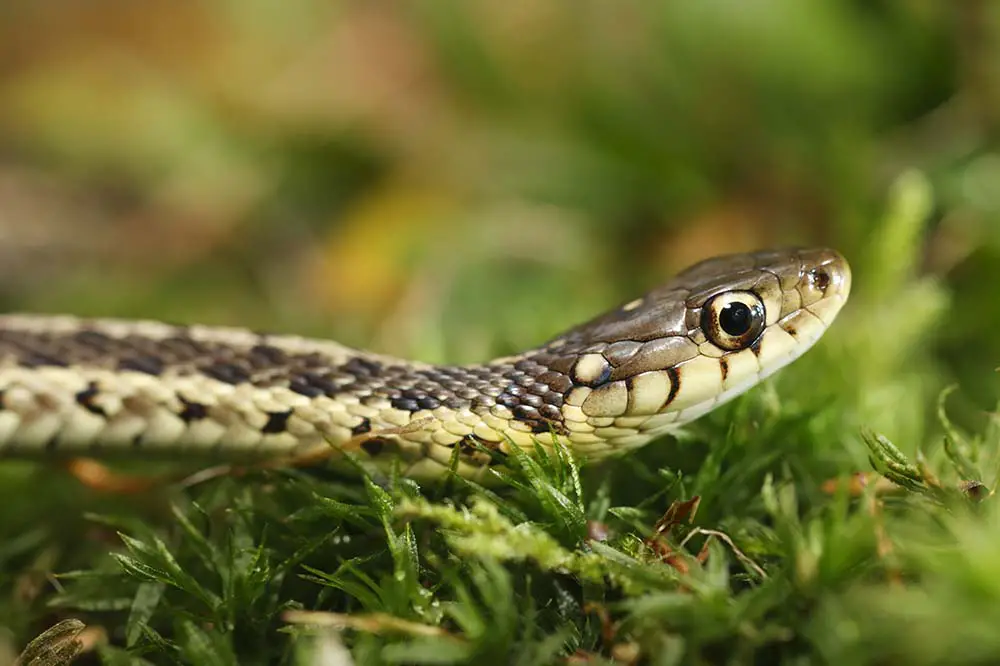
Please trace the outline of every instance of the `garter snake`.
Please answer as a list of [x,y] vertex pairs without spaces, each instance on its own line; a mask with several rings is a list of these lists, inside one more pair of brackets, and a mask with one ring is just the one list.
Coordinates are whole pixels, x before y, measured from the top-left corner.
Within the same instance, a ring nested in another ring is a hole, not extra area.
[[850,268],[843,257],[829,249],[787,249],[718,257],[693,265],[659,288],[574,328],[532,350],[479,365],[439,366],[355,350],[333,342],[231,328],[171,325],[157,322],[17,314],[0,316],[0,456],[168,456],[201,454],[225,457],[268,457],[322,449],[347,450],[378,462],[399,458],[407,475],[420,478],[440,477],[457,454],[459,474],[475,475],[515,446],[529,450],[559,440],[578,456],[592,459],[637,447],[700,416],[746,390],[804,353],[826,331],[850,294]]

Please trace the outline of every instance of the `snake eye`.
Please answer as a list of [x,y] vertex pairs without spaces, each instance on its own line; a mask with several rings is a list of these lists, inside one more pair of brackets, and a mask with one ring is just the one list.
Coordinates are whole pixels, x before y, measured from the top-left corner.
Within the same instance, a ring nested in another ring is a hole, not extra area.
[[763,330],[765,322],[765,308],[761,299],[755,293],[743,291],[736,291],[719,294],[708,301],[702,309],[702,329],[709,340],[723,350],[734,351],[746,348],[758,339]]

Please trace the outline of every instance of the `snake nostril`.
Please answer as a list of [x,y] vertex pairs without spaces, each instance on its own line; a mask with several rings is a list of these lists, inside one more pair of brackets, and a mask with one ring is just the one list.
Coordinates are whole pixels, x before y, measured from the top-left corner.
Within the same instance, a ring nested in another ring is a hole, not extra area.
[[814,269],[810,274],[810,280],[815,288],[822,292],[825,292],[831,283],[831,277],[829,273],[822,269]]

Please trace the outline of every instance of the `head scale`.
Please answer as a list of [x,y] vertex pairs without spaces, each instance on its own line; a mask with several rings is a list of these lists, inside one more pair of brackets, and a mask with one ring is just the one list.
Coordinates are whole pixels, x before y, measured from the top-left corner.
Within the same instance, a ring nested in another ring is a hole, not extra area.
[[717,257],[689,267],[664,286],[572,330],[540,349],[532,359],[553,371],[569,377],[573,385],[566,395],[566,404],[579,406],[587,420],[604,423],[608,421],[651,434],[686,422],[741,393],[800,356],[810,348],[832,322],[850,294],[851,268],[842,256],[829,249],[793,249]]

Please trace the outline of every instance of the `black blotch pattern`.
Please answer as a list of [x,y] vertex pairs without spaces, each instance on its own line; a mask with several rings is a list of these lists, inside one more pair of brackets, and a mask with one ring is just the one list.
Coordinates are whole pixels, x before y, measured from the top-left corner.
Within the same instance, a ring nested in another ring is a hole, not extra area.
[[441,403],[436,397],[430,396],[424,396],[417,399],[417,403],[420,408],[426,410],[432,410],[440,407]]
[[560,408],[550,404],[543,404],[538,410],[540,415],[551,423],[556,424],[562,422],[562,414]]
[[282,412],[272,412],[268,413],[268,420],[260,431],[265,434],[274,434],[286,431],[288,420],[294,411],[290,409]]
[[269,365],[275,365],[285,363],[287,359],[287,354],[279,348],[266,344],[261,343],[254,346],[249,350],[250,358],[258,362],[252,363],[255,367],[263,367]]
[[325,373],[318,371],[310,370],[301,372],[293,376],[290,385],[292,389],[312,397],[320,395],[334,396],[341,391],[330,372]]
[[223,361],[219,361],[201,368],[203,373],[219,381],[233,385],[248,382],[250,379],[250,374],[248,370],[240,365],[233,363]]
[[118,362],[117,369],[123,371],[136,371],[155,376],[161,375],[163,371],[163,361],[155,356],[147,355],[142,355],[123,359]]
[[515,418],[527,422],[532,422],[537,420],[539,415],[536,409],[528,405],[522,405],[517,405],[512,411]]
[[510,409],[516,408],[520,402],[520,396],[523,395],[523,389],[515,385],[510,387],[502,394],[497,399],[497,404],[501,405]]
[[[544,352],[537,356],[520,360],[512,366],[507,366],[502,374],[502,378],[509,382],[495,399],[495,403],[510,409],[515,419],[528,424],[535,433],[549,432],[553,430],[561,434],[567,433],[562,421],[561,409],[566,394],[574,385],[571,379],[565,374],[547,368],[553,359]],[[475,409],[478,401],[473,401]]]
[[373,457],[377,456],[384,450],[386,443],[384,439],[375,437],[364,441],[359,445],[367,454]]
[[362,418],[361,423],[355,426],[351,430],[352,436],[358,436],[367,433],[371,431],[371,424],[369,418]]
[[403,411],[413,412],[417,412],[420,408],[416,400],[417,399],[401,396],[390,399],[390,403],[393,408]]
[[86,389],[79,392],[74,396],[77,403],[88,411],[99,416],[106,417],[107,415],[104,409],[98,405],[94,404],[93,400],[99,395],[99,390],[95,383],[91,382]]
[[382,363],[361,357],[354,357],[342,366],[342,370],[357,377],[370,377],[379,373],[383,367]]
[[323,390],[317,386],[313,385],[309,383],[301,377],[293,377],[289,383],[289,389],[299,394],[310,398],[314,398],[324,394]]
[[178,416],[187,423],[206,418],[208,414],[206,405],[180,398],[184,408]]

